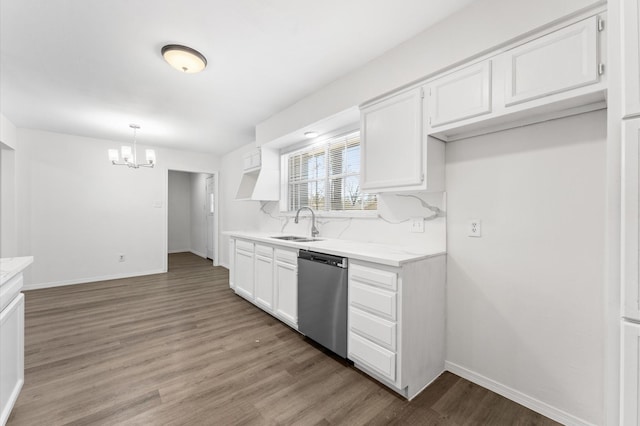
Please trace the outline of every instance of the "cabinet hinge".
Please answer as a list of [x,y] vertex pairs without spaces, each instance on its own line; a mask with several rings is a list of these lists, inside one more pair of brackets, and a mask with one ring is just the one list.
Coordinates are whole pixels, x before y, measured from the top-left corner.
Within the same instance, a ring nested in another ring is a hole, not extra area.
[[428,119],[428,124],[431,125],[432,120],[430,115]]
[[423,172],[421,175],[421,182],[424,182],[425,178],[425,176]]
[[601,63],[598,66],[598,71],[599,75],[603,75],[605,71],[605,64]]
[[423,98],[424,98],[425,94],[424,92],[424,88],[421,88],[420,91],[420,97]]
[[599,18],[597,24],[598,30],[599,32],[603,31],[605,27],[605,23],[603,19],[601,18]]

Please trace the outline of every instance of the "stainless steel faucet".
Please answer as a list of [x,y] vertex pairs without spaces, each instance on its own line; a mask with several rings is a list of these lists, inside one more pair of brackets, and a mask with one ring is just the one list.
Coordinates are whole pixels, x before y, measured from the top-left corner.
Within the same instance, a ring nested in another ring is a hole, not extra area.
[[313,210],[309,207],[305,206],[298,209],[295,217],[294,222],[297,223],[299,222],[299,215],[300,211],[304,209],[308,209],[311,212],[312,216],[312,222],[311,233],[312,237],[316,237],[319,233],[319,231],[316,227],[315,222],[315,214]]

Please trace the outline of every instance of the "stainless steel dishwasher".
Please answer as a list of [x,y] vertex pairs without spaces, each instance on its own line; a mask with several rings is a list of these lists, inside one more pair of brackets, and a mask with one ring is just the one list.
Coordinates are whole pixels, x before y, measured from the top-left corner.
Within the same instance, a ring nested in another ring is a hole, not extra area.
[[298,330],[306,336],[344,358],[347,356],[347,258],[304,250],[300,250],[298,258]]

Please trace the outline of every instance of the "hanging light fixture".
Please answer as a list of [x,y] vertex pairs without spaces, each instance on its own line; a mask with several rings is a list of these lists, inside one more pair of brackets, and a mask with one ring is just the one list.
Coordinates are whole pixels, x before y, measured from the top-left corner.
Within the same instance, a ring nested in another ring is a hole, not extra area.
[[206,58],[198,51],[189,47],[181,45],[172,44],[164,46],[161,50],[162,55],[166,62],[176,69],[185,73],[196,73],[204,70],[207,64]]
[[119,159],[118,149],[109,149],[108,152],[109,158],[113,165],[125,165],[131,168],[136,168],[144,167],[153,168],[156,161],[155,151],[152,149],[145,149],[146,163],[137,163],[136,133],[140,126],[136,124],[130,124],[129,127],[133,129],[134,134],[133,141],[133,147],[129,146],[122,146],[121,149],[122,162]]

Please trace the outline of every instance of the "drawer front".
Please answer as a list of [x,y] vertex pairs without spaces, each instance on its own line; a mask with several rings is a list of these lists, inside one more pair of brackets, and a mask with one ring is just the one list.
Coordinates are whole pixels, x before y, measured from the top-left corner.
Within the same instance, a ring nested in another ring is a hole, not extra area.
[[362,364],[390,381],[395,382],[396,378],[396,354],[379,346],[372,342],[353,333],[349,333],[349,343],[348,348],[349,358]]
[[10,280],[0,287],[0,312],[19,294],[23,286],[23,276],[22,272],[14,276]]
[[287,263],[295,265],[297,264],[297,258],[298,254],[296,250],[275,249],[275,256],[276,260]]
[[256,244],[255,247],[255,254],[258,255],[265,257],[272,258],[273,256],[273,248],[269,246],[259,245],[261,244]]
[[350,264],[350,279],[373,285],[394,291],[397,291],[397,274],[393,272],[373,268],[356,264]]
[[236,249],[241,250],[247,251],[253,253],[254,247],[254,243],[242,240],[236,240]]
[[357,282],[350,282],[349,287],[350,303],[352,305],[375,314],[392,321],[396,320],[396,303],[397,296],[395,292],[388,291],[378,288]]
[[373,341],[390,350],[396,351],[396,331],[397,327],[395,323],[382,319],[353,307],[349,307],[349,318],[350,330]]

